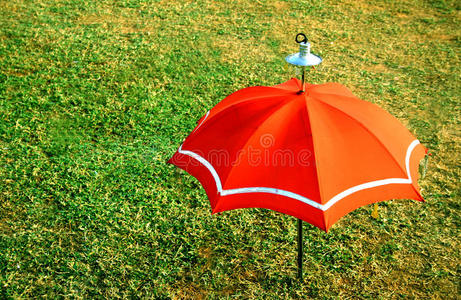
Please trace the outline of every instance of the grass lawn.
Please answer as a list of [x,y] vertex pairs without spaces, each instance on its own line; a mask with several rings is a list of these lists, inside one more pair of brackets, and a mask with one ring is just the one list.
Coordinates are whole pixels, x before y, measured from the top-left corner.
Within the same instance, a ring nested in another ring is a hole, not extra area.
[[[168,1],[122,0],[87,1],[79,0],[0,0],[0,298],[59,297],[95,298],[136,297],[173,298],[328,298],[332,297],[389,298],[460,298],[460,187],[461,165],[460,59],[461,7],[460,1],[294,1]],[[231,92],[249,86],[278,84],[295,75],[295,70],[284,63],[285,56],[298,50],[293,38],[298,31],[307,33],[314,52],[325,58],[323,64],[306,76],[311,83],[334,81],[347,85],[358,97],[380,105],[404,123],[432,153],[425,177],[420,180],[426,202],[395,200],[379,204],[379,219],[371,217],[372,206],[363,207],[342,218],[327,234],[308,224],[304,223],[304,282],[296,280],[296,218],[263,209],[242,209],[211,216],[208,200],[198,181],[166,162],[204,113]]]

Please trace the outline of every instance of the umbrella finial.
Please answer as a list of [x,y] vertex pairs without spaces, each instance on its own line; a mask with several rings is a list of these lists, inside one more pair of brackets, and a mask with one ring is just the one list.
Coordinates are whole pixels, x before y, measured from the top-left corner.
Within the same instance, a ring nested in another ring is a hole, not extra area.
[[311,46],[305,34],[299,32],[296,36],[295,41],[299,44],[300,48],[299,52],[290,55],[286,57],[286,61],[291,64],[304,67],[307,66],[314,66],[319,64],[322,62],[322,58],[309,52]]
[[299,32],[296,36],[295,41],[299,44],[300,48],[299,52],[290,55],[285,58],[287,62],[293,65],[302,67],[302,81],[300,93],[305,91],[304,85],[305,77],[305,66],[314,66],[319,64],[322,62],[322,58],[314,54],[310,53],[310,44],[305,34]]
[[[310,53],[310,44],[308,41],[307,37],[302,33],[298,33],[296,36],[295,41],[300,44],[300,49],[299,53],[300,57],[306,58]],[[300,38],[302,39],[299,39]]]

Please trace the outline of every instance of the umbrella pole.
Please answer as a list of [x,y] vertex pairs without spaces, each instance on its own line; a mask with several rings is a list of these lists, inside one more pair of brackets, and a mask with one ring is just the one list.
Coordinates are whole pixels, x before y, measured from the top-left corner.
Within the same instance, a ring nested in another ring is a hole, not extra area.
[[302,220],[300,219],[298,219],[298,279],[302,281],[302,272],[303,252],[303,236],[302,231],[303,229],[302,224]]
[[303,66],[302,69],[302,74],[301,87],[301,91],[304,92],[305,92],[305,66]]

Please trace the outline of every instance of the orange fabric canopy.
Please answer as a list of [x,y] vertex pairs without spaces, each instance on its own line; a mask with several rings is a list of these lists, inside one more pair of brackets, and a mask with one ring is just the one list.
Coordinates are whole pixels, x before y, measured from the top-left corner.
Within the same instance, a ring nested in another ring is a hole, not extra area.
[[317,85],[307,84],[305,93],[299,93],[301,83],[295,78],[273,87],[253,87],[242,89],[225,98],[200,119],[197,126],[169,161],[197,178],[204,187],[210,201],[213,213],[239,208],[250,207],[267,208],[297,217],[326,231],[340,218],[358,207],[375,202],[396,198],[422,200],[417,182],[419,161],[424,157],[426,150],[412,134],[395,118],[374,104],[358,99],[345,87],[337,83],[330,83]]

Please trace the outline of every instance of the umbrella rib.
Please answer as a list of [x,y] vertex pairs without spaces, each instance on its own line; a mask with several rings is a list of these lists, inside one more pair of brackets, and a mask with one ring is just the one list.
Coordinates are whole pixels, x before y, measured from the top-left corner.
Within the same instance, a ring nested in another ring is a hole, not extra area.
[[[312,123],[307,101],[308,101],[309,94],[307,94],[305,98],[305,111],[308,117],[308,121],[312,138],[312,152],[314,157],[314,161],[315,165],[319,166],[318,156],[317,156],[315,151],[316,147],[315,146],[314,135],[312,131]],[[324,200],[324,194],[322,185],[320,183],[321,178],[319,173],[319,169],[317,166],[315,169],[315,171],[317,179],[317,183],[319,191],[321,202],[323,198]]]
[[[216,106],[209,110],[206,114],[204,118],[200,123],[191,133],[191,134],[197,132],[197,131],[207,120],[209,121],[217,116],[223,111],[232,107],[239,105],[245,104],[251,101],[257,100],[263,98],[267,97],[264,94],[263,96],[259,95],[260,96],[256,96],[250,97],[242,101],[239,101],[235,103],[227,104],[228,105],[223,108],[218,110],[217,111]],[[291,94],[281,89],[277,89],[283,91],[283,93],[277,94],[276,94],[272,97],[282,97]],[[225,100],[232,96],[234,94],[230,95],[224,99]]]
[[217,192],[222,196],[245,193],[268,193],[280,195],[298,200],[315,208],[325,211],[342,199],[358,191],[384,185],[393,184],[411,184],[412,182],[410,167],[410,159],[414,149],[421,142],[415,140],[408,146],[405,161],[406,171],[408,178],[391,178],[369,182],[352,187],[338,194],[333,197],[323,205],[301,195],[288,191],[280,189],[265,187],[251,187],[223,190],[221,181],[215,169],[206,159],[194,152],[187,150],[183,150],[181,145],[178,150],[179,153],[192,157],[204,165],[209,170],[215,181]]
[[[331,104],[324,101],[320,98],[316,97],[312,97],[312,98],[325,105],[343,113],[348,117],[356,122],[375,139],[378,143],[382,145],[383,149],[389,154],[391,158],[396,164],[399,167],[401,171],[405,173],[405,171],[400,164],[395,158],[383,141],[373,132],[360,120],[350,114],[343,111],[337,107]],[[366,102],[366,101],[356,98],[349,97],[349,98]],[[380,107],[372,103],[369,103],[376,106],[379,108]],[[407,174],[408,176],[408,171]]]
[[191,132],[193,133],[198,129],[199,129],[204,122],[205,122],[208,117],[210,113],[210,110],[208,110],[205,116],[198,126]]

